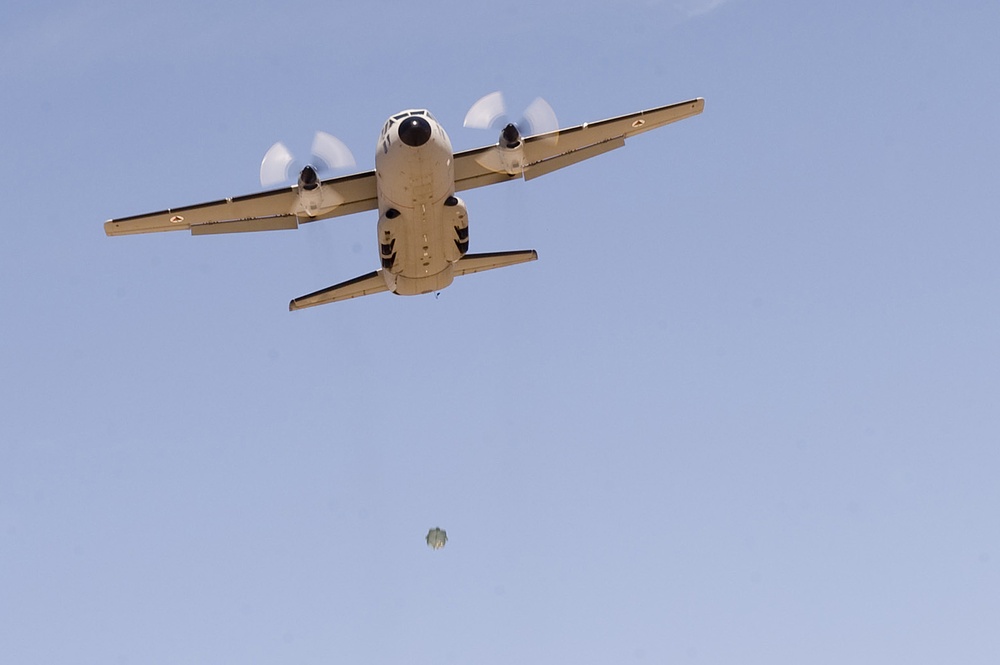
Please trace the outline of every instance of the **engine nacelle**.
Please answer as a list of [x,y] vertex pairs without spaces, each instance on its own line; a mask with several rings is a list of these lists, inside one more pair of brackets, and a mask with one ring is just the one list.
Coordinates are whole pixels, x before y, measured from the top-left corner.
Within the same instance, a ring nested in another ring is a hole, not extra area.
[[523,169],[523,143],[519,129],[512,122],[504,127],[501,132],[498,144],[498,151],[502,168],[507,174],[513,176],[521,174]]
[[313,217],[320,213],[337,205],[340,201],[324,201],[322,184],[314,167],[307,165],[301,170],[298,181],[298,202],[297,213],[303,213],[309,217]]

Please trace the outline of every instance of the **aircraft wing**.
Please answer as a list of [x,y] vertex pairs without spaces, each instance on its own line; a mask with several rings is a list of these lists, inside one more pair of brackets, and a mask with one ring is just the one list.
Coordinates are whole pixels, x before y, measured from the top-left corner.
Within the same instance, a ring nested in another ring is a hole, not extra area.
[[500,149],[495,145],[455,154],[456,190],[465,190],[510,180],[521,176],[528,180],[623,146],[626,138],[702,113],[705,99],[697,98],[691,100],[524,138],[522,171],[513,174],[495,167],[496,161],[490,154]]
[[[105,224],[105,233],[111,236],[181,230],[189,230],[194,235],[289,229],[295,229],[302,223],[378,209],[375,171],[367,171],[322,181],[322,190],[336,205],[323,207],[314,217],[304,214],[300,206],[297,186],[128,217],[109,220]],[[522,177],[528,180],[623,146],[626,138],[701,113],[705,100],[699,98],[600,121],[523,138],[523,165],[515,174],[495,167],[497,145],[456,153],[454,160],[456,190],[461,191]]]
[[190,230],[193,235],[288,229],[296,229],[299,224],[377,208],[376,181],[374,170],[322,181],[322,191],[334,201],[340,202],[336,206],[315,216],[309,216],[297,210],[299,201],[297,185],[281,189],[129,217],[109,220],[105,224],[105,232],[109,236],[181,230]]

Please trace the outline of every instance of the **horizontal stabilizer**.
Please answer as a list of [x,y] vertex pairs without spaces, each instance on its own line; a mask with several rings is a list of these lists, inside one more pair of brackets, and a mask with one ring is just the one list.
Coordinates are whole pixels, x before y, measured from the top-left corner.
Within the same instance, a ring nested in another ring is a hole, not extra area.
[[[290,311],[346,300],[389,290],[381,270],[379,270],[292,300],[289,305]],[[538,253],[534,250],[522,250],[518,251],[472,254],[467,255],[453,265],[453,276],[459,276],[536,260]]]
[[341,301],[372,294],[387,291],[388,288],[380,270],[341,283],[292,300],[289,305],[289,310],[292,311],[329,303]]
[[521,250],[515,251],[473,254],[467,254],[454,265],[454,276],[465,275],[483,271],[517,264],[537,260],[538,256],[536,250]]

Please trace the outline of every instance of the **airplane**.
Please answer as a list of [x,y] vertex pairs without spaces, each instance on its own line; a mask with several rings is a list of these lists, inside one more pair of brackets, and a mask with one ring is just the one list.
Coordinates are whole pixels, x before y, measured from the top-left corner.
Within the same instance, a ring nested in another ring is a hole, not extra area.
[[447,133],[426,109],[410,109],[387,118],[376,146],[375,169],[321,180],[314,165],[302,167],[297,184],[269,191],[106,221],[104,228],[108,236],[181,230],[189,230],[194,235],[297,229],[303,223],[378,209],[377,235],[380,269],[291,300],[288,310],[292,311],[386,291],[402,296],[438,292],[450,285],[455,277],[536,260],[536,250],[468,253],[470,239],[467,206],[455,193],[520,178],[527,181],[623,146],[627,138],[702,113],[705,99],[698,98],[581,125],[524,136],[513,122],[503,127],[497,144],[455,153]]

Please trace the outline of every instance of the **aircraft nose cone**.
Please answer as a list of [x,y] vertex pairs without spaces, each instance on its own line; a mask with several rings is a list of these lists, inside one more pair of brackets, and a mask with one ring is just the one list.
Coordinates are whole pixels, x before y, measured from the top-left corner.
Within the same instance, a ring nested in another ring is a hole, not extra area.
[[430,139],[432,131],[429,123],[425,118],[418,116],[411,116],[404,119],[401,123],[398,130],[398,134],[402,142],[407,145],[413,147],[418,147],[424,145]]

